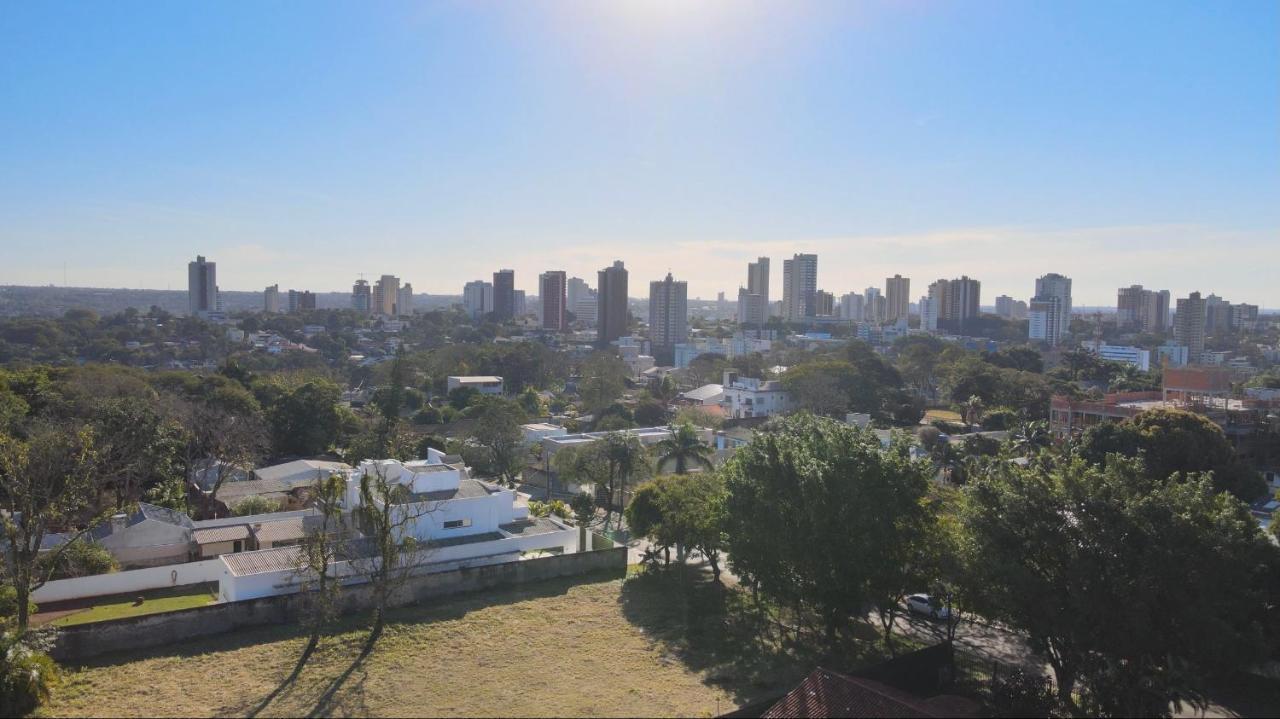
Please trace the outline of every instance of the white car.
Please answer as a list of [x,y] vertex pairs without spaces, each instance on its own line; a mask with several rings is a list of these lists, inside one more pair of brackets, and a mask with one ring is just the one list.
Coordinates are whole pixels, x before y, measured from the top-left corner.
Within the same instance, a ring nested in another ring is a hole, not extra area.
[[908,596],[906,600],[907,609],[911,613],[929,617],[935,619],[945,620],[950,618],[950,613],[948,608],[939,604],[936,605],[929,595],[923,594],[914,594]]

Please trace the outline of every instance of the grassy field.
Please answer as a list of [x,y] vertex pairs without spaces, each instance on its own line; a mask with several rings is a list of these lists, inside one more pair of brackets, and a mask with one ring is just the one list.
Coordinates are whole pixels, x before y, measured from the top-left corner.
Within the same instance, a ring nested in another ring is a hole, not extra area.
[[928,409],[925,413],[924,422],[941,421],[956,423],[963,423],[963,417],[957,412],[951,410],[941,409]]
[[[93,606],[60,617],[49,623],[55,626],[68,626],[112,619],[179,610],[209,604],[217,599],[217,584],[203,584],[142,592],[137,594],[119,595],[103,599]],[[141,595],[145,600],[140,604],[135,601]]]
[[681,582],[668,575],[646,574],[623,580],[601,578],[583,583],[555,580],[458,598],[436,607],[413,607],[395,611],[385,634],[367,658],[359,659],[366,632],[356,617],[336,627],[294,682],[286,683],[305,640],[296,626],[282,626],[249,630],[166,648],[116,656],[68,671],[67,681],[41,713],[47,716],[128,715],[517,715],[712,715],[784,690],[811,669],[816,658],[798,657],[752,619],[744,595],[703,581]]

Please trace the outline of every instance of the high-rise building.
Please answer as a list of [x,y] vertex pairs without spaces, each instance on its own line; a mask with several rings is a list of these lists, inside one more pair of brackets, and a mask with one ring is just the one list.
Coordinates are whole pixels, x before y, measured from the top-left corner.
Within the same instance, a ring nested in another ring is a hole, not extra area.
[[669,272],[664,280],[651,282],[649,293],[649,334],[652,351],[656,361],[665,365],[672,365],[674,361],[674,345],[686,342],[688,338],[687,319],[687,283],[683,281],[675,281]]
[[516,316],[514,278],[514,270],[504,269],[493,274],[493,297],[494,303],[491,310],[498,321],[509,320]]
[[1206,334],[1210,336],[1218,336],[1230,330],[1233,305],[1215,294],[1210,294],[1205,300]]
[[885,315],[885,303],[884,298],[879,288],[873,287],[867,287],[864,292],[864,320],[871,323],[880,323],[884,321]]
[[884,321],[889,324],[905,324],[909,318],[910,306],[910,279],[896,274],[891,278],[886,278],[886,286],[885,291],[886,301]]
[[597,315],[599,343],[604,346],[628,334],[627,290],[628,274],[622,261],[618,260],[610,267],[600,270],[598,274],[598,308]]
[[1029,331],[1029,339],[1047,343],[1050,347],[1055,346],[1068,334],[1071,316],[1072,301],[1071,294],[1071,279],[1056,273],[1049,273],[1037,279],[1035,285],[1036,291],[1028,306]]
[[816,292],[817,254],[795,254],[792,259],[784,260],[783,315],[785,320],[791,322],[800,322],[814,315],[814,293]]
[[526,294],[524,290],[514,290],[512,294],[513,313],[513,317],[522,317],[529,313],[526,300]]
[[1007,295],[999,295],[995,301],[995,306],[996,314],[1002,318],[1009,320],[1018,320],[1025,319],[1027,308],[1027,304],[1025,301],[1017,300]]
[[946,321],[948,306],[950,281],[943,279],[939,279],[928,286],[928,294],[921,309],[921,328],[930,331],[936,331],[940,328],[940,324]]
[[1174,324],[1174,334],[1176,343],[1187,348],[1190,362],[1196,363],[1203,352],[1205,343],[1206,303],[1199,292],[1192,292],[1187,298],[1177,300]]
[[589,290],[579,297],[577,304],[573,310],[577,321],[588,327],[592,327],[596,326],[598,318],[598,299],[595,290]]
[[288,312],[292,314],[302,311],[316,309],[316,296],[311,291],[304,291],[288,290],[287,301]]
[[542,309],[542,327],[559,331],[563,331],[569,328],[566,315],[567,309],[567,274],[563,271],[546,271],[539,276],[539,292]]
[[567,281],[567,311],[572,312],[577,316],[578,313],[576,308],[583,299],[589,297],[593,294],[591,288],[582,278],[574,277],[570,277]]
[[485,314],[492,311],[492,284],[481,280],[475,280],[465,284],[463,294],[463,305],[468,314],[473,320],[483,318]]
[[1168,290],[1157,291],[1144,289],[1142,285],[1135,285],[1119,289],[1117,295],[1117,325],[1123,329],[1135,329],[1151,333],[1161,333],[1167,330],[1170,295]]
[[940,327],[944,322],[947,329],[959,332],[965,331],[970,322],[980,316],[980,282],[966,276],[947,281],[939,316]]
[[843,319],[858,322],[863,321],[865,315],[864,308],[865,303],[864,298],[861,294],[852,292],[846,294],[841,297],[840,308],[840,315]]
[[760,257],[757,261],[748,264],[747,286],[739,289],[736,322],[759,329],[768,321],[770,312],[769,305],[769,257]]
[[413,291],[411,283],[406,282],[397,292],[396,306],[395,310],[397,315],[413,315]]
[[382,275],[377,284],[372,289],[372,312],[384,316],[395,316],[399,287],[399,279],[392,275]]
[[817,290],[814,295],[814,310],[815,316],[828,317],[834,316],[835,312],[834,295],[829,292],[821,290]]
[[265,288],[264,293],[264,312],[269,313],[280,313],[281,309],[281,300],[280,296],[279,285],[277,284]]
[[363,315],[369,315],[373,310],[372,290],[367,280],[359,279],[353,285],[351,297],[351,307],[357,312]]
[[196,260],[188,264],[188,274],[189,314],[193,316],[207,316],[209,313],[219,311],[219,296],[216,278],[216,263],[206,261],[205,256],[197,256]]
[[1256,329],[1258,320],[1259,306],[1251,304],[1240,303],[1232,306],[1230,324],[1231,328],[1237,330],[1251,330]]
[[716,312],[716,320],[719,321],[726,319],[728,314],[727,303],[724,292],[720,291],[717,295]]

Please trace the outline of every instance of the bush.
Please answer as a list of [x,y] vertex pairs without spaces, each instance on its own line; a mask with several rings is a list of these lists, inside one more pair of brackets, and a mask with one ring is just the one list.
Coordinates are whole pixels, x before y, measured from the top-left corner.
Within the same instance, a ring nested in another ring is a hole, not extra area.
[[[12,586],[6,584],[0,586],[0,625],[3,625],[5,619],[16,616],[17,612],[17,596],[16,589]],[[28,601],[28,615],[34,615],[37,610],[37,606],[33,601]]]
[[16,630],[7,630],[0,634],[0,716],[20,716],[28,714],[49,698],[52,691],[61,681],[57,666],[48,655],[33,645],[28,638],[20,637]]
[[41,573],[52,570],[50,579],[64,579],[109,573],[118,570],[118,565],[110,553],[99,544],[82,539],[73,543],[58,555],[54,565],[52,552],[40,558],[39,566]]
[[990,690],[992,715],[996,717],[1049,717],[1058,704],[1052,682],[1046,677],[1027,673],[1020,670],[1015,670],[1008,674],[999,676],[991,683]]
[[233,515],[239,517],[271,513],[280,511],[281,507],[280,502],[260,496],[249,496],[237,503],[231,508]]
[[452,406],[446,406],[441,411],[441,417],[442,423],[450,423],[455,421],[460,417],[460,412]]
[[428,405],[417,412],[413,417],[413,423],[421,425],[428,425],[439,424],[442,418],[442,414],[439,410],[432,406]]
[[528,503],[530,516],[544,518],[550,515],[551,511],[550,504],[542,501],[534,500],[530,500]]
[[981,423],[984,430],[989,431],[996,431],[1009,430],[1018,425],[1021,420],[1017,412],[1007,408],[995,408],[985,413]]
[[555,500],[550,503],[549,508],[550,514],[563,519],[569,518],[572,514],[572,510],[563,500]]

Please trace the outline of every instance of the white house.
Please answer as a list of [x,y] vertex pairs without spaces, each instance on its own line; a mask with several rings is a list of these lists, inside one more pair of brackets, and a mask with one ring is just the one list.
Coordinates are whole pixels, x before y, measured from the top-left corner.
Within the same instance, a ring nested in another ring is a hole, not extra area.
[[503,378],[498,376],[447,376],[447,391],[451,392],[455,389],[462,387],[476,389],[480,394],[493,395],[503,395]]
[[728,417],[736,419],[743,418],[771,416],[788,412],[794,407],[790,393],[784,389],[780,381],[739,377],[736,371],[729,370],[724,375],[722,404]]
[[544,439],[548,437],[556,437],[568,434],[568,430],[564,427],[560,425],[547,423],[531,423],[521,425],[521,429],[523,436],[524,444],[530,446],[539,443]]
[[192,520],[182,512],[146,503],[140,502],[137,510],[130,514],[121,513],[112,516],[109,521],[95,527],[90,533],[92,538],[110,552],[122,568],[126,569],[187,562],[191,554],[191,534],[194,526]]
[[[394,460],[365,461],[348,475],[343,504],[348,513],[361,505],[360,485],[363,477],[375,474],[408,489],[408,497],[394,509],[406,528],[423,548],[407,561],[412,571],[421,573],[518,560],[523,552],[542,550],[567,553],[577,551],[578,530],[558,519],[529,517],[527,504],[519,500],[515,491],[470,478],[465,465],[443,463],[443,455],[437,452],[424,460],[405,462]],[[306,572],[300,569],[299,550],[295,545],[270,549],[221,555],[224,566],[219,588],[222,601],[236,601],[295,592],[306,580]],[[349,558],[334,564],[333,575],[357,582],[374,566],[366,545],[357,538],[344,544]]]

